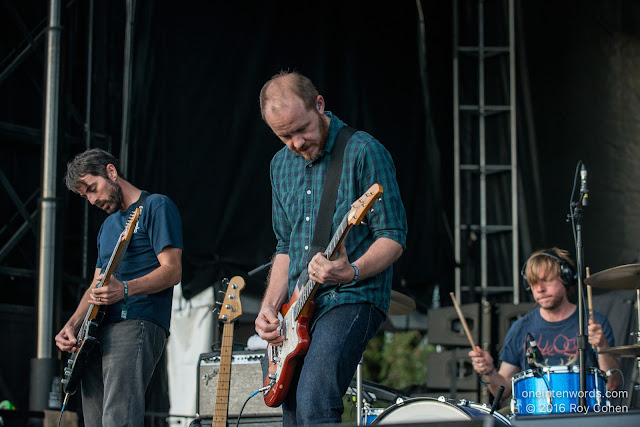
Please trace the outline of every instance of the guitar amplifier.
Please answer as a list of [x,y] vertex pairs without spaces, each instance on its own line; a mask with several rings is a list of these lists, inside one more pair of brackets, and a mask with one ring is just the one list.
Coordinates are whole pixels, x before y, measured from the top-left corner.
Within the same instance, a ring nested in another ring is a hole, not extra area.
[[[261,363],[267,357],[264,350],[257,351],[236,351],[232,353],[228,414],[229,420],[237,418],[244,403],[255,391],[262,387],[264,380]],[[220,352],[201,354],[198,369],[198,385],[196,407],[196,412],[202,417],[211,417],[214,411],[216,398],[220,360]],[[248,401],[242,413],[242,418],[249,417],[282,417],[281,407],[274,408],[266,406],[261,391]]]

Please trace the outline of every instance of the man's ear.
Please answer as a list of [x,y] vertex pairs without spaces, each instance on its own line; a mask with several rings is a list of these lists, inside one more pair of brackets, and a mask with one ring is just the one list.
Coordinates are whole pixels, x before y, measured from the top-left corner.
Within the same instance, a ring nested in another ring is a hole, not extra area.
[[118,176],[117,171],[114,165],[110,163],[111,164],[108,164],[106,168],[107,172],[107,177],[110,179],[115,181],[115,180],[117,177]]

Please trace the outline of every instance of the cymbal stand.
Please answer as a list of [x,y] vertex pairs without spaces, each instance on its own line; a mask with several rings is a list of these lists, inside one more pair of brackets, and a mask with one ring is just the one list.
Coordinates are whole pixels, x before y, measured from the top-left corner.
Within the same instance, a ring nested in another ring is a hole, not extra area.
[[[636,371],[633,380],[633,384],[631,388],[631,394],[629,397],[629,404],[632,406],[635,402],[636,395],[640,390],[640,356],[636,356]],[[635,333],[636,337],[636,343],[640,345],[640,287],[636,289],[636,310],[637,322],[638,328]]]

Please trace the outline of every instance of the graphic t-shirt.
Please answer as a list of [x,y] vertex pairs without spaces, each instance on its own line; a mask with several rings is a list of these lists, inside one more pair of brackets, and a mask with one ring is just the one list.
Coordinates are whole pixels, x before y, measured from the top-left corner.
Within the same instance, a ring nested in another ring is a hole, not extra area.
[[[543,366],[579,365],[579,352],[577,346],[577,337],[579,330],[579,314],[577,308],[573,314],[566,319],[558,322],[549,322],[542,318],[539,307],[524,316],[514,323],[507,334],[504,346],[499,359],[515,366],[520,366],[522,370],[531,369],[526,359],[526,351],[529,346],[526,333],[530,333],[536,342],[544,360]],[[599,312],[594,312],[594,320],[601,325],[610,346],[615,346],[614,338],[611,326],[607,318]],[[599,367],[591,345],[587,343],[587,349],[585,353],[585,367]],[[585,325],[584,334],[588,333]]]

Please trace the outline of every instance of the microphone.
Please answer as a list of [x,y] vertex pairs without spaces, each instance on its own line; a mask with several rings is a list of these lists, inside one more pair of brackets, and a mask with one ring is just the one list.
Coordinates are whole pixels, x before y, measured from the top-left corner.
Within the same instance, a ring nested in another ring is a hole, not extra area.
[[527,340],[529,347],[526,352],[527,359],[527,363],[528,363],[530,367],[535,366],[542,366],[544,361],[543,357],[538,347],[536,342],[531,333],[527,333]]
[[587,207],[588,203],[588,193],[589,191],[587,187],[587,170],[584,164],[582,164],[580,173],[581,181],[581,186],[580,191],[582,198],[582,205]]

